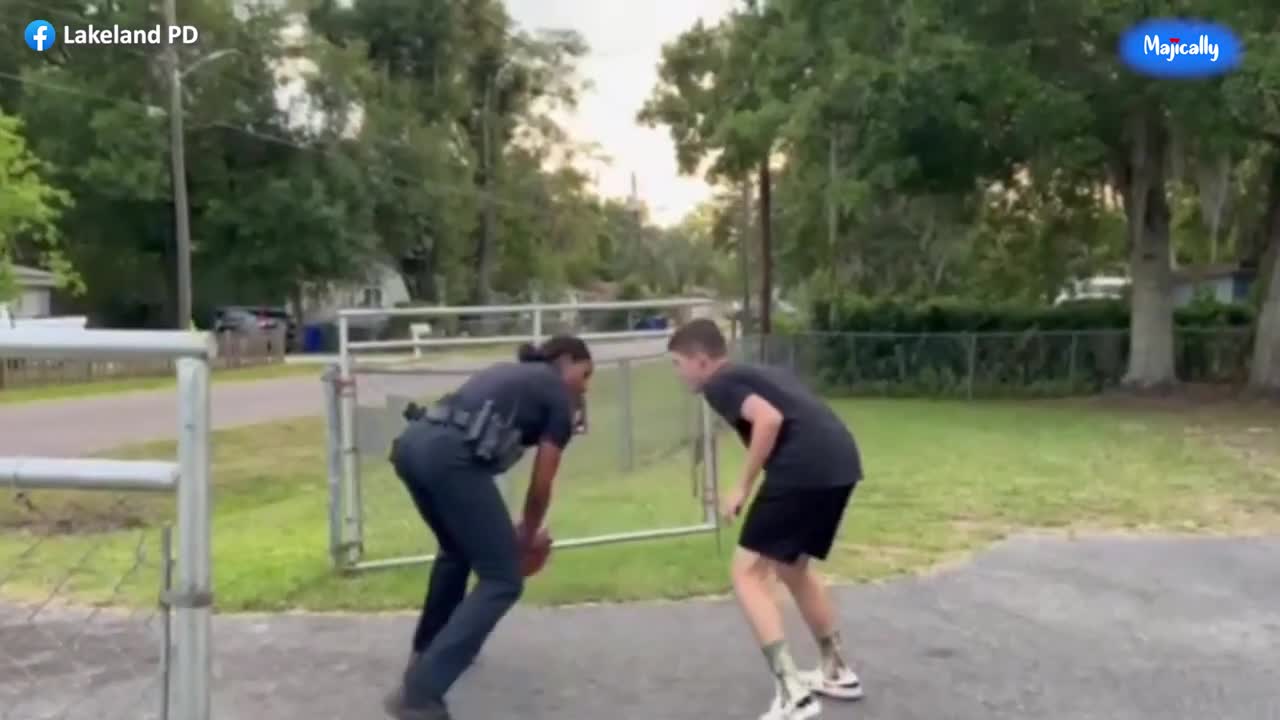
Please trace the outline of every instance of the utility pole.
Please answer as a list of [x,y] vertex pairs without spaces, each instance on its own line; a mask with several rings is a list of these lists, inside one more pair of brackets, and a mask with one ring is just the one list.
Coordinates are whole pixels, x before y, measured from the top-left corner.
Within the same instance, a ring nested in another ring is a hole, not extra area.
[[772,278],[772,269],[771,194],[771,172],[767,152],[759,167],[760,201],[761,274],[760,334],[766,336],[771,334]]
[[482,123],[483,161],[485,169],[484,205],[482,220],[482,237],[477,259],[479,279],[478,296],[479,304],[489,304],[491,297],[490,286],[494,251],[496,222],[495,142],[493,125],[494,103],[493,98],[498,72],[494,72],[490,77],[485,89]]
[[752,213],[751,206],[751,182],[749,178],[745,178],[742,183],[741,212],[742,212],[738,242],[738,251],[740,263],[740,272],[742,284],[741,332],[744,336],[750,334],[752,314],[751,309],[751,265],[750,258],[752,245],[751,238]]
[[[170,73],[170,91],[169,116],[172,187],[176,244],[177,272],[177,329],[189,329],[192,325],[191,241],[190,234],[189,202],[187,191],[183,121],[182,75],[176,43],[170,41],[165,49]],[[176,0],[165,0],[164,8],[166,23],[171,27],[177,25]]]
[[836,184],[837,180],[837,140],[834,128],[832,128],[829,143],[829,172],[827,202],[828,241],[830,250],[834,252],[838,239],[838,217],[836,204],[837,192]]

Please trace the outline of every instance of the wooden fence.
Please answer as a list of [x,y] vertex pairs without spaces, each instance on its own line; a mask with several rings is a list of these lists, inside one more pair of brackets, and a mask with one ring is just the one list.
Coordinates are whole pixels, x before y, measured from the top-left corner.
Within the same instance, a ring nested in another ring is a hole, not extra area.
[[[0,389],[28,388],[112,380],[172,376],[175,371],[173,360],[73,360],[12,357],[0,358]],[[215,370],[261,366],[282,363],[285,357],[285,332],[280,330],[269,334],[241,334],[225,333],[217,336],[218,354],[212,365]]]

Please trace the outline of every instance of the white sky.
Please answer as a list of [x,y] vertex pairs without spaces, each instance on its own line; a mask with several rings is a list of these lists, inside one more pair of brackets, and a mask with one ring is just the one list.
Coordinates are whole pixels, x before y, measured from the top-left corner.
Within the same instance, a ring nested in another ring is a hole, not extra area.
[[710,193],[701,178],[680,177],[667,128],[650,129],[635,123],[635,117],[654,84],[661,47],[702,18],[713,22],[728,13],[735,0],[524,0],[504,0],[513,18],[526,29],[559,28],[578,30],[592,49],[581,65],[581,73],[595,87],[582,98],[578,110],[565,124],[577,141],[599,144],[601,153],[612,161],[598,168],[599,187],[602,194],[621,197],[630,194],[631,173],[636,175],[640,198],[649,206],[653,220],[665,224],[676,223]]

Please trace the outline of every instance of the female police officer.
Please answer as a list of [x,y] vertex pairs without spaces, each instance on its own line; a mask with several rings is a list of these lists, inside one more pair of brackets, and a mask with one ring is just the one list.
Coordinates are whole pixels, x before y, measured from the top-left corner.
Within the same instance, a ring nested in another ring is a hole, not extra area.
[[[532,547],[545,519],[561,455],[574,431],[576,414],[594,367],[589,350],[581,338],[556,335],[539,347],[521,347],[518,363],[499,363],[471,376],[459,389],[412,421],[393,446],[392,462],[422,517],[438,540],[439,550],[413,643],[413,654],[401,688],[388,698],[385,709],[398,720],[448,720],[444,695],[473,660],[492,630],[518,599],[523,589],[522,551]],[[527,446],[537,449],[521,523],[514,526],[493,477],[514,466]],[[479,579],[469,595],[465,593],[468,577],[473,570]]]

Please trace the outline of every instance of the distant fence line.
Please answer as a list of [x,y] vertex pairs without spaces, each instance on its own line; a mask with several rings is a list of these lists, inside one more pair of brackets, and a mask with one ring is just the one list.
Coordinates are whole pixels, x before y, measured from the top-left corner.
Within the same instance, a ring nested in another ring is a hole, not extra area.
[[[171,376],[175,371],[174,361],[163,359],[61,359],[10,357],[0,357],[0,390],[75,384],[87,382]],[[222,333],[217,336],[217,358],[210,363],[214,370],[261,366],[282,363],[285,357],[286,336],[282,329],[271,333],[251,334]]]
[[[977,397],[982,396],[1074,395],[1095,393],[1120,384],[1128,367],[1129,335],[1127,330],[1069,331],[1030,331],[1018,332],[880,333],[807,333],[744,337],[737,350],[749,360],[788,367],[822,390],[833,393]],[[1175,367],[1180,381],[1198,383],[1241,384],[1247,381],[1252,350],[1252,329],[1251,328],[1180,328],[1175,331]]]

